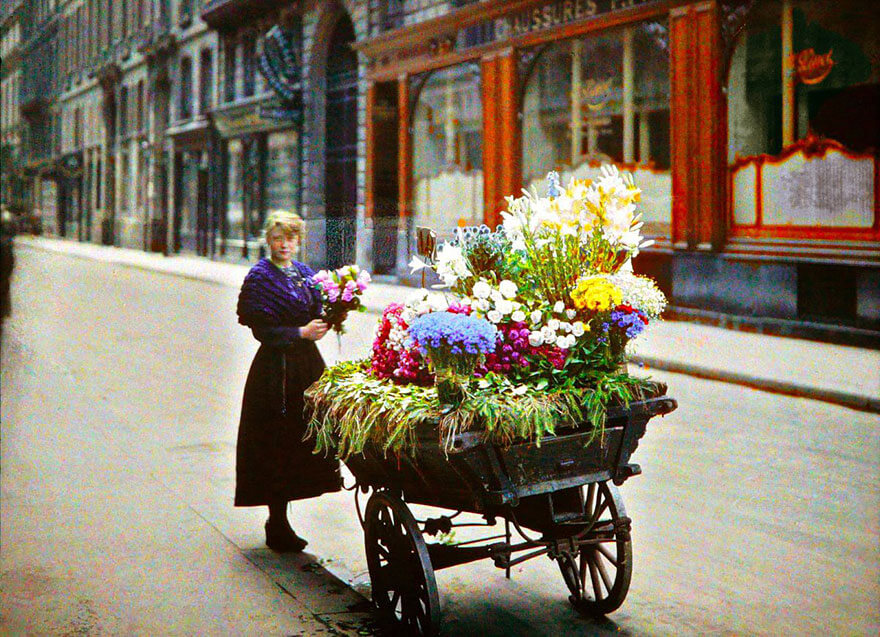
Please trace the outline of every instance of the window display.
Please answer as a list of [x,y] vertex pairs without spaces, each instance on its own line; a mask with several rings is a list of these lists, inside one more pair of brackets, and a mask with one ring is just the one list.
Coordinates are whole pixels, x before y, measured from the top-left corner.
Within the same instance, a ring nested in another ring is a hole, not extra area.
[[816,0],[781,0],[755,6],[730,60],[728,80],[728,151],[733,229],[748,234],[776,228],[823,227],[870,229],[875,223],[876,148],[880,147],[880,9],[877,5],[850,0],[829,3]]
[[533,58],[524,67],[522,110],[523,186],[541,188],[549,166],[559,172],[564,186],[571,177],[593,178],[602,163],[613,163],[632,173],[643,194],[641,207],[647,236],[668,235],[671,215],[671,181],[669,139],[669,46],[667,25],[660,22],[643,22],[618,29],[552,43],[528,52]]
[[462,225],[478,225],[483,222],[482,109],[480,70],[476,63],[467,63],[435,71],[427,79],[420,89],[413,119],[413,213],[415,225],[428,226],[437,229],[447,229]]

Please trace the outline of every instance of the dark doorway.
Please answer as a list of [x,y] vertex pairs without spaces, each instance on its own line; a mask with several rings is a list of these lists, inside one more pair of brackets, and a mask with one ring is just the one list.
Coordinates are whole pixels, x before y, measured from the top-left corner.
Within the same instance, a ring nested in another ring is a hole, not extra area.
[[175,154],[175,211],[173,224],[174,232],[174,252],[188,252],[203,256],[208,255],[207,232],[207,170],[204,164],[204,151],[187,150]]
[[353,26],[348,16],[343,16],[335,26],[330,42],[327,61],[326,108],[326,162],[325,187],[327,267],[336,267],[355,261],[357,185],[357,77],[358,73],[357,56],[351,45],[355,39]]
[[104,185],[103,192],[103,217],[101,225],[101,243],[105,245],[114,245],[116,240],[115,233],[115,209],[116,205],[115,194],[115,152],[117,140],[116,129],[116,105],[113,91],[107,91],[105,96],[103,116],[104,120],[106,145],[109,150],[106,154],[106,162],[104,166],[104,172],[100,179]]
[[398,125],[397,82],[386,82],[375,84],[375,96],[372,111],[373,141],[370,151],[373,163],[373,195],[374,199],[373,226],[373,269],[376,274],[390,274],[395,272],[397,253],[397,236],[399,215],[398,196]]

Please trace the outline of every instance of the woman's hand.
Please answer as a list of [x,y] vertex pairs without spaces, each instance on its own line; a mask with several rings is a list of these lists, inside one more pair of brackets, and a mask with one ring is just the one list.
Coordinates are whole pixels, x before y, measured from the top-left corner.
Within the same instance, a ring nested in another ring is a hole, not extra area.
[[300,333],[301,337],[313,341],[317,341],[324,337],[330,327],[322,319],[315,319],[300,328]]

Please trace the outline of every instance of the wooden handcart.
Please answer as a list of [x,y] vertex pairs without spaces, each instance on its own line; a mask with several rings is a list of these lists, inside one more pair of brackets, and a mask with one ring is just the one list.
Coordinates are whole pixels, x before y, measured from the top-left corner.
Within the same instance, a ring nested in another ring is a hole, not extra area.
[[[434,571],[486,558],[509,574],[512,566],[543,555],[555,560],[570,593],[569,602],[584,615],[597,616],[616,610],[627,596],[632,570],[630,523],[617,487],[642,469],[629,460],[652,417],[673,411],[678,403],[666,395],[666,386],[658,383],[651,397],[622,406],[609,407],[603,436],[593,436],[585,429],[569,429],[542,440],[541,444],[521,443],[505,448],[483,442],[476,431],[458,434],[445,449],[432,422],[419,427],[415,456],[385,456],[380,448],[369,446],[344,461],[356,479],[356,501],[363,528],[374,605],[395,634],[437,635],[440,622],[440,604]],[[457,523],[461,512],[482,514],[486,527],[504,521],[505,534],[453,544],[425,540],[426,536],[442,538],[457,526],[475,526]],[[418,521],[409,508],[410,503],[453,510],[452,514]],[[373,490],[362,513],[357,494]]]

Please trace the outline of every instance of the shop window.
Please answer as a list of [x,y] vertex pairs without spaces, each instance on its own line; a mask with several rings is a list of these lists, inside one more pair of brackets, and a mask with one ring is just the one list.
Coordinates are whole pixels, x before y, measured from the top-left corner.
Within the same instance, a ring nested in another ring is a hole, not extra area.
[[265,193],[267,210],[282,210],[294,212],[298,211],[299,205],[299,178],[298,145],[297,134],[293,131],[268,134],[266,162],[266,189]]
[[234,40],[228,40],[225,47],[224,94],[224,98],[227,103],[235,101],[236,81],[236,45]]
[[254,37],[245,37],[242,47],[243,81],[243,92],[244,96],[249,97],[255,95],[256,79],[256,43]]
[[129,184],[130,180],[130,164],[128,151],[124,150],[120,155],[121,173],[121,177],[119,181],[119,209],[128,213],[130,206],[129,196],[130,192]]
[[733,235],[811,237],[817,233],[858,238],[878,238],[875,196],[876,153],[880,140],[880,5],[851,0],[829,3],[816,0],[779,0],[758,5],[749,15],[731,56],[727,81],[729,193]]
[[145,118],[144,81],[140,80],[137,85],[137,107],[136,120],[137,130],[139,134],[143,134],[145,131]]
[[259,136],[247,138],[244,143],[243,187],[245,194],[245,207],[247,219],[247,242],[249,251],[253,254],[260,249],[260,234],[265,216],[264,214],[262,181],[264,177],[266,142],[264,134]]
[[203,49],[200,55],[199,104],[199,113],[205,115],[212,106],[212,91],[213,77],[212,54],[210,49]]
[[180,0],[178,8],[179,15],[178,16],[178,22],[180,27],[186,27],[192,23],[194,12],[194,0]]
[[127,137],[128,129],[129,108],[128,107],[128,89],[126,86],[122,86],[120,90],[119,113],[119,129],[120,137],[123,141]]
[[380,30],[384,31],[402,27],[404,17],[403,0],[384,0],[381,4],[380,14],[381,18]]
[[227,147],[228,165],[227,180],[227,204],[226,217],[227,245],[239,247],[244,246],[245,231],[243,170],[244,162],[244,148],[241,140],[230,140]]
[[482,114],[480,67],[472,62],[435,71],[427,79],[419,91],[413,121],[413,208],[415,225],[428,226],[442,232],[447,231],[459,225],[477,225],[483,223]]
[[189,119],[192,115],[192,60],[188,57],[183,57],[180,63],[180,82],[179,105],[179,115],[181,120]]
[[643,193],[640,205],[645,235],[657,237],[670,235],[672,183],[670,165],[670,118],[668,30],[665,23],[645,22],[594,35],[553,43],[527,53],[522,106],[523,185],[528,188],[534,186],[543,194],[546,175],[549,170],[558,170],[565,185],[571,177],[593,179],[602,163],[613,163],[632,173]]

